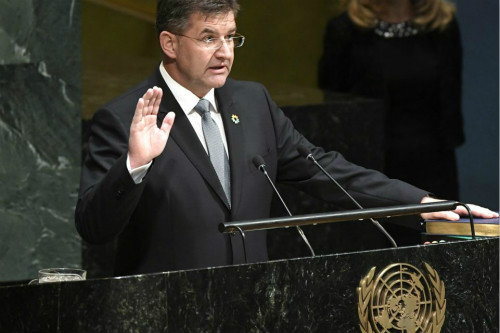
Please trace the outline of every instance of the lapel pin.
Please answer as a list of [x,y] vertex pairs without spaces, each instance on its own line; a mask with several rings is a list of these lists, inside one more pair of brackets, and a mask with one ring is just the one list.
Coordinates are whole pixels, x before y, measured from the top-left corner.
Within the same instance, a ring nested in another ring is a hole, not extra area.
[[234,124],[238,124],[240,121],[237,115],[233,114],[231,116],[231,120],[232,120]]

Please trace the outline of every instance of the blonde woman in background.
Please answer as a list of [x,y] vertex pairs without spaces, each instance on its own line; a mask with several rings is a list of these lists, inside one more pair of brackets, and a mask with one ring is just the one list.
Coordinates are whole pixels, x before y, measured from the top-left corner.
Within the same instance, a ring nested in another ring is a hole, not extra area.
[[386,160],[384,172],[390,177],[404,180],[444,198],[458,199],[458,185],[455,155],[455,148],[464,142],[461,108],[461,75],[462,53],[459,28],[454,16],[455,7],[445,0],[350,0],[345,12],[329,21],[324,39],[324,52],[319,64],[319,86],[323,89],[385,100],[386,110]]

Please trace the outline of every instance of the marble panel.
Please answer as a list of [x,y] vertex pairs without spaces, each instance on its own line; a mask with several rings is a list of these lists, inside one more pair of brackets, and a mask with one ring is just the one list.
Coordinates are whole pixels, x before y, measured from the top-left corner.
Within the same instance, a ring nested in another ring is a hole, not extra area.
[[80,241],[74,227],[73,214],[78,186],[80,158],[80,81],[81,77],[80,14],[80,1],[21,0],[17,1],[0,0],[0,207],[0,281],[35,278],[37,269],[58,266],[80,266]]
[[[438,272],[446,287],[447,313],[442,332],[496,332],[498,328],[498,253],[493,245],[499,241],[484,241],[475,243],[471,242],[402,248],[284,261],[262,264],[179,273],[168,278],[167,290],[176,292],[169,292],[169,331],[198,332],[322,332],[330,331],[352,333],[359,332],[356,289],[359,285],[361,277],[365,276],[371,267],[377,267],[377,274],[387,265],[397,262],[409,263],[422,269],[423,261],[430,263]],[[474,253],[477,259],[470,258],[470,253]],[[475,263],[482,266],[474,269]]]
[[423,263],[430,264],[444,284],[446,303],[445,319],[441,333],[467,332],[474,333],[498,332],[499,294],[498,243],[497,239],[491,239],[358,252],[252,264],[124,277],[29,286],[25,285],[0,287],[0,332],[24,331],[35,332],[41,331],[62,332],[334,332],[359,333],[358,300],[357,289],[371,268],[375,267],[375,278],[389,265],[400,263],[413,265],[428,277]]
[[[60,332],[94,332],[121,333],[125,332],[150,333],[165,332],[167,328],[167,305],[166,278],[164,274],[153,274],[140,276],[127,277],[61,284],[61,290],[59,318]],[[93,306],[88,306],[90,301]]]
[[58,332],[58,323],[60,284],[53,284],[31,285],[24,284],[24,285],[1,287],[0,298],[0,332]]

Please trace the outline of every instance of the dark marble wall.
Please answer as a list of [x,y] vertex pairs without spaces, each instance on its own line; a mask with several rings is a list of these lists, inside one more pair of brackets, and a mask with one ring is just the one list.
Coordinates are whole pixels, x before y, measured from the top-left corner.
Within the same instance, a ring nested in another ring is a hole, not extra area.
[[24,279],[34,277],[38,268],[60,266],[80,266],[80,241],[74,228],[73,213],[78,186],[80,157],[80,88],[81,82],[80,1],[72,0],[63,1],[41,0],[0,0],[0,281]]

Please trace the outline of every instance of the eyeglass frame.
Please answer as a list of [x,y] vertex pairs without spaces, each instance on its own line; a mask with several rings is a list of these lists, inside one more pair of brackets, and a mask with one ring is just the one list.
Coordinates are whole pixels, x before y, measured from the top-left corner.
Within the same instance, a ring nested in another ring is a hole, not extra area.
[[[179,36],[185,37],[199,42],[203,44],[206,49],[211,50],[219,50],[225,42],[228,47],[237,48],[242,47],[244,44],[245,40],[245,36],[235,33],[230,37],[226,38],[226,36],[221,37],[217,38],[208,37],[202,38],[201,39],[181,34],[177,33],[174,33],[174,35]],[[210,48],[208,42],[205,41],[206,38],[217,39],[220,43],[221,44],[216,47],[212,48]],[[232,46],[228,44],[229,41],[233,41],[234,38],[241,38],[241,44],[237,46],[234,45],[234,41]]]

